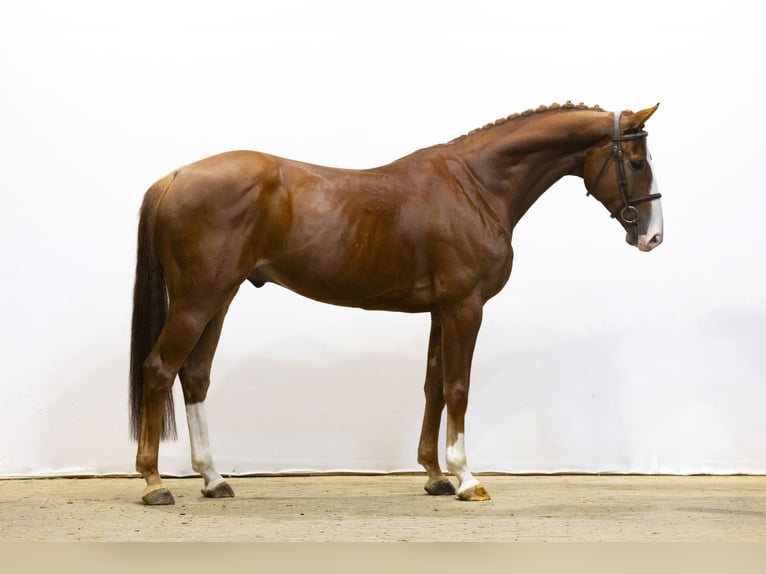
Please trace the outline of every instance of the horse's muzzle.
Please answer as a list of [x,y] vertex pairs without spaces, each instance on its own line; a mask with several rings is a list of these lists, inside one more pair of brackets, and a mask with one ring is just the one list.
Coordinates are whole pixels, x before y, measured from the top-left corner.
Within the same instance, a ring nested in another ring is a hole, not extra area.
[[662,243],[663,239],[662,233],[657,232],[650,235],[642,235],[638,237],[638,240],[636,245],[640,251],[644,252],[648,252],[652,250],[658,246]]

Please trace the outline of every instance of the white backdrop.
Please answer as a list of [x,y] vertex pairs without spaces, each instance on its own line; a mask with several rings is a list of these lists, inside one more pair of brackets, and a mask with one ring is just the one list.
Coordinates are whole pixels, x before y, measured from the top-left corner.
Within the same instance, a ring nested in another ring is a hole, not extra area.
[[[153,181],[179,165],[228,149],[249,148],[310,162],[347,167],[373,167],[523,109],[569,100],[614,110],[662,105],[647,126],[665,213],[665,244],[648,255],[629,247],[620,228],[573,177],[560,181],[533,207],[515,231],[515,271],[505,290],[488,304],[476,354],[467,426],[469,461],[476,471],[541,472],[766,473],[766,395],[762,359],[766,346],[766,313],[763,169],[765,41],[751,2],[697,2],[690,11],[682,3],[393,1],[375,3],[328,1],[231,2],[71,2],[5,2],[0,10],[0,183],[2,194],[2,367],[0,371],[0,476],[132,473],[135,448],[128,438],[127,403],[128,349],[137,213],[144,191]],[[419,470],[416,460],[429,320],[423,315],[377,313],[319,305],[270,284],[258,291],[246,284],[230,310],[215,365],[208,407],[214,454],[222,473],[352,470],[365,471]],[[161,471],[173,474],[191,473],[180,389],[176,386],[180,440],[161,447]]]

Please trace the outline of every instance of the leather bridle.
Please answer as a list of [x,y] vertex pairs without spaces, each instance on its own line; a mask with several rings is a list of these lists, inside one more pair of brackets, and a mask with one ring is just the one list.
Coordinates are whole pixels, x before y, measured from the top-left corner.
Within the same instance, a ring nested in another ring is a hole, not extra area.
[[615,159],[617,170],[618,188],[624,205],[617,213],[610,211],[612,218],[618,217],[627,225],[637,226],[640,216],[639,212],[634,206],[641,203],[661,198],[660,192],[636,197],[629,197],[622,147],[622,142],[637,139],[646,138],[648,133],[642,130],[634,133],[622,134],[620,130],[620,123],[621,111],[614,113],[614,130],[612,140],[611,154],[607,156],[592,188],[596,189],[607,166],[611,156]]

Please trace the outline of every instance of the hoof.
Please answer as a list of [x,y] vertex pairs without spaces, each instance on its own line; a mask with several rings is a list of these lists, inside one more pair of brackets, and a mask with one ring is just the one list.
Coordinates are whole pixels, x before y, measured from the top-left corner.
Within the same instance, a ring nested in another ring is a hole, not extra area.
[[444,478],[436,481],[429,481],[424,488],[429,495],[455,495],[456,492],[455,488],[448,478]]
[[469,488],[464,491],[459,493],[458,496],[459,499],[465,501],[485,501],[490,500],[490,496],[486,491],[481,485],[476,485],[476,486]]
[[174,505],[175,501],[169,489],[163,487],[149,492],[143,495],[142,499],[145,504],[150,505]]
[[230,498],[235,496],[234,492],[230,485],[226,482],[222,482],[212,489],[208,490],[206,489],[202,489],[202,493],[205,497],[212,498]]

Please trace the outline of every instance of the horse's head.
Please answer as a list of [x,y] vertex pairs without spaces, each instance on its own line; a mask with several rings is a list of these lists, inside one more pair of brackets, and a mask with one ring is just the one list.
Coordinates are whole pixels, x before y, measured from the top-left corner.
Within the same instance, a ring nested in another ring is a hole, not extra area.
[[657,110],[658,105],[638,112],[615,112],[612,137],[610,143],[594,147],[588,154],[585,161],[583,176],[587,192],[597,198],[625,229],[627,242],[643,251],[650,251],[663,241],[663,223],[660,196],[651,163],[651,157],[647,149],[647,132],[643,131],[644,123]]

